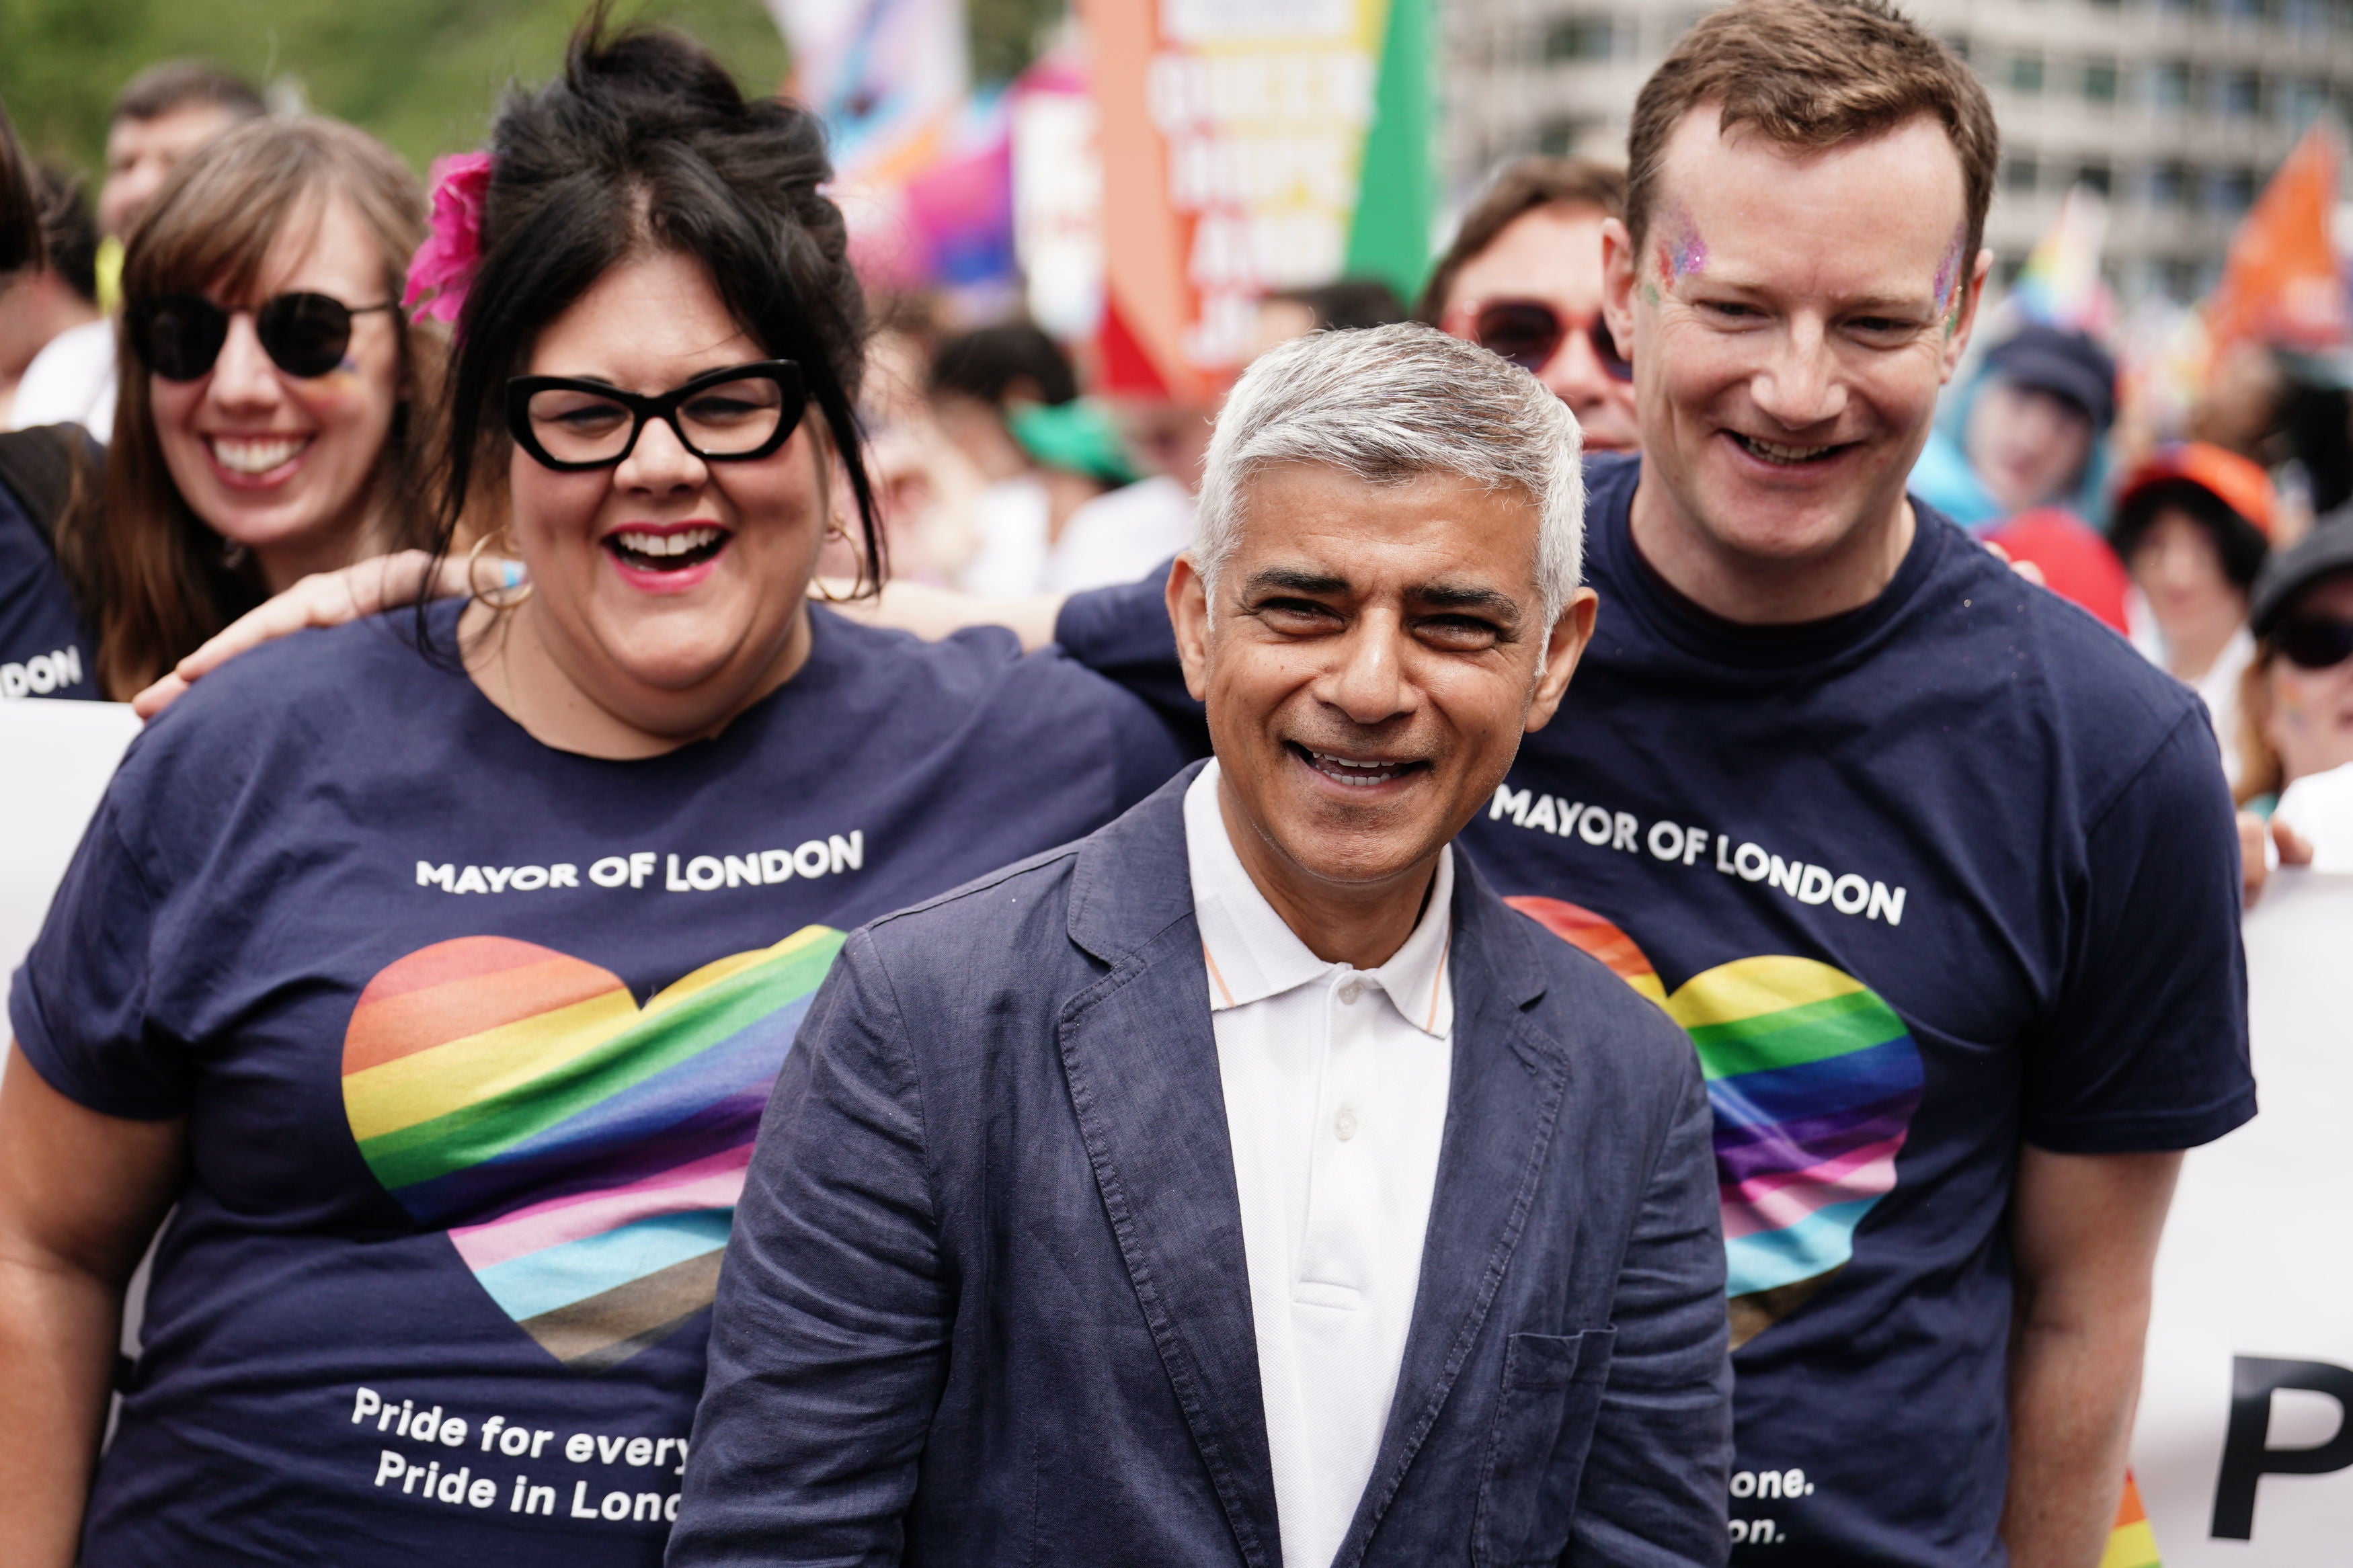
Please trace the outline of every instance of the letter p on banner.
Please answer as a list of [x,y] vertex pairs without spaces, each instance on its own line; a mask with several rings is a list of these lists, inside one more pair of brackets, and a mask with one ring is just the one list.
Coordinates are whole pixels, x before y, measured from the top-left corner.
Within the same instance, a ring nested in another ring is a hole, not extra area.
[[2222,1138],[2189,1150],[2159,1247],[2131,1464],[2164,1568],[2313,1568],[2353,1563],[2353,1432],[2347,1427],[2353,1387],[2353,1248],[2342,1245],[2344,1216],[2353,1206],[2353,1163],[2345,1160],[2345,1107],[2353,1101],[2353,1052],[2346,1049],[2344,954],[2353,949],[2353,875],[2306,872],[2274,885],[2243,921],[2252,1055],[2259,1080],[2260,1115]]
[[[2234,1358],[2231,1412],[2210,1532],[2217,1539],[2252,1541],[2258,1483],[2264,1474],[2306,1476],[2325,1474],[2353,1467],[2353,1369],[2319,1362],[2289,1361],[2242,1356]],[[2311,1447],[2274,1447],[2268,1446],[2274,1394],[2280,1389],[2305,1389],[2334,1399],[2338,1406],[2337,1426],[2329,1440]]]

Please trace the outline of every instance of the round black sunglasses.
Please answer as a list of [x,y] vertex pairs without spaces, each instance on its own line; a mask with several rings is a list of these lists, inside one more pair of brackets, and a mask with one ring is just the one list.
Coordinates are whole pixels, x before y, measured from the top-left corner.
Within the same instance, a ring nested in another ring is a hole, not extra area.
[[2319,615],[2306,615],[2285,620],[2272,636],[2278,651],[2298,668],[2315,670],[2330,668],[2353,657],[2353,621]]
[[[393,302],[353,308],[324,294],[299,290],[272,297],[254,310],[256,336],[272,362],[286,374],[306,380],[322,376],[340,366],[350,342],[354,315],[396,310]],[[126,314],[132,350],[152,373],[172,381],[195,381],[212,371],[226,340],[232,313],[198,294],[168,294],[138,301]]]
[[541,375],[514,376],[506,384],[509,433],[533,459],[553,470],[572,471],[614,467],[628,457],[649,420],[667,422],[685,449],[706,461],[743,461],[762,458],[776,451],[797,428],[806,411],[807,395],[801,367],[795,361],[771,360],[714,369],[656,396],[640,395],[590,379]]
[[1548,303],[1536,300],[1506,299],[1489,301],[1477,306],[1471,319],[1473,340],[1503,358],[1534,374],[1540,374],[1572,331],[1583,331],[1602,371],[1615,381],[1631,381],[1633,366],[1620,354],[1606,321],[1599,310],[1579,323]]

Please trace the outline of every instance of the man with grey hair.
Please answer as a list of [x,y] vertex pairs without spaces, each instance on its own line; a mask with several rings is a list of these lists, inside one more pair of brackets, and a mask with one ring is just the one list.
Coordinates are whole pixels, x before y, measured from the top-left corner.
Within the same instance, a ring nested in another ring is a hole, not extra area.
[[854,932],[815,1002],[772,1096],[719,1282],[709,1366],[670,1563],[1292,1564],[1721,1563],[1730,1442],[1723,1265],[1706,1095],[1682,1033],[1598,963],[1510,911],[1450,846],[1505,776],[1523,734],[1550,719],[1592,628],[1594,596],[1577,584],[1582,512],[1574,420],[1535,381],[1471,345],[1413,326],[1303,338],[1264,356],[1239,383],[1210,447],[1197,555],[1178,563],[1168,591],[1188,682],[1205,703],[1215,754],[1096,834]]
[[[1546,632],[1577,595],[1581,572],[1583,492],[1579,427],[1563,403],[1537,398],[1486,359],[1440,345],[1427,331],[1400,326],[1327,334],[1311,353],[1293,351],[1282,366],[1240,381],[1213,434],[1197,508],[1194,564],[1204,579],[1213,583],[1240,529],[1242,486],[1259,469],[1286,462],[1333,464],[1374,482],[1442,469],[1491,490],[1514,489],[1537,505],[1536,578]],[[1487,396],[1466,400],[1453,384],[1420,374],[1424,370],[1476,376]]]

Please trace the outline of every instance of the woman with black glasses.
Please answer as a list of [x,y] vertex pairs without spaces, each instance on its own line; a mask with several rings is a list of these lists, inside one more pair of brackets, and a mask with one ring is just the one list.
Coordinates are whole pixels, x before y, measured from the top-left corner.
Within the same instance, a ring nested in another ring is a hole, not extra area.
[[[765,1093],[845,930],[1094,828],[1162,782],[1181,755],[1140,703],[1061,658],[1022,657],[1001,631],[925,644],[813,607],[807,592],[824,540],[848,531],[875,556],[875,521],[852,416],[863,314],[814,118],[778,100],[748,101],[700,47],[665,34],[586,35],[559,80],[504,107],[478,186],[480,230],[438,234],[446,287],[461,289],[438,516],[445,552],[461,515],[501,519],[490,541],[528,565],[528,586],[284,639],[208,677],[142,735],[111,787],[10,1000],[16,1054],[0,1087],[0,1562],[116,1563],[656,1563],[678,1496],[719,1260]],[[93,1472],[123,1281],[163,1211],[174,1203],[114,1438]]]
[[427,416],[436,405],[442,346],[438,328],[411,326],[397,305],[404,267],[427,233],[425,195],[400,159],[364,133],[332,120],[260,120],[228,132],[184,162],[136,231],[125,259],[122,391],[103,485],[91,485],[58,527],[58,556],[97,630],[96,679],[107,695],[126,700],[237,616],[305,576],[425,541],[428,521],[418,492]]

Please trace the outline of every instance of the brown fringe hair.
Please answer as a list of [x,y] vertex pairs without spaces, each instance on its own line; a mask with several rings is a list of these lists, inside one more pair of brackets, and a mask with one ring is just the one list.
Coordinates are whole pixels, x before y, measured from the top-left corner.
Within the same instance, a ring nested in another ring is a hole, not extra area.
[[1967,255],[1973,259],[1980,247],[1999,161],[1999,130],[1985,90],[1966,62],[1883,0],[1740,0],[1699,20],[1681,39],[1640,90],[1630,130],[1626,225],[1638,249],[1655,203],[1666,144],[1691,110],[1717,106],[1724,132],[1747,125],[1783,148],[1810,153],[1883,134],[1924,115],[1938,120],[1954,143],[1965,177]]
[[1624,173],[1609,164],[1584,158],[1530,155],[1504,164],[1466,212],[1449,247],[1432,269],[1416,307],[1415,319],[1440,326],[1459,271],[1496,242],[1505,229],[1530,211],[1555,207],[1588,210],[1607,218],[1624,216],[1626,183]]
[[[426,236],[427,207],[420,183],[394,153],[363,132],[335,121],[307,117],[257,121],[228,132],[182,163],[129,238],[122,281],[125,306],[173,292],[203,292],[223,302],[249,300],[274,244],[296,225],[318,225],[332,198],[347,202],[383,251],[383,298],[399,299],[408,259]],[[58,556],[98,630],[97,676],[107,695],[126,700],[268,595],[259,572],[189,508],[169,474],[155,428],[148,374],[118,331],[119,398],[102,493],[70,510],[59,528]],[[422,544],[431,538],[421,470],[438,406],[446,342],[438,331],[412,325],[396,310],[399,336],[398,405],[371,483],[378,510],[372,534],[355,555]]]

